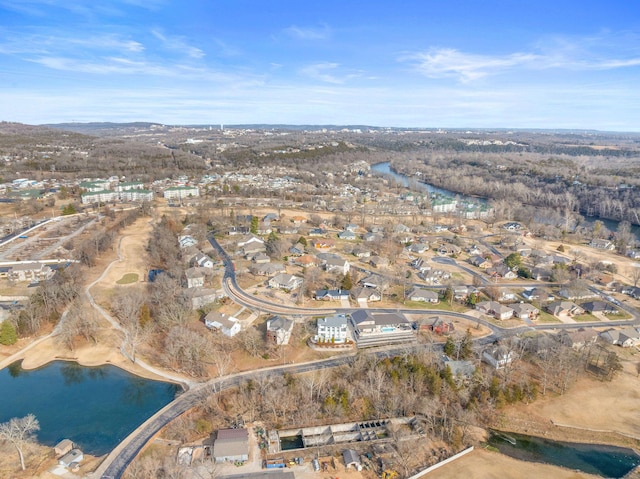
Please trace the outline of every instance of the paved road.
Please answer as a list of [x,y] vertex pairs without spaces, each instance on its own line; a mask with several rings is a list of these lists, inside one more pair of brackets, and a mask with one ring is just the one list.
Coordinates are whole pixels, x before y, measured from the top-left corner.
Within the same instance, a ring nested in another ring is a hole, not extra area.
[[[265,375],[292,373],[300,373],[327,368],[331,368],[350,362],[357,353],[349,353],[344,355],[322,360],[299,364],[284,365],[213,379],[205,383],[195,385],[149,419],[114,449],[100,466],[90,477],[94,479],[120,479],[127,467],[140,451],[157,432],[172,420],[198,404],[204,397],[235,386],[248,379],[256,379]],[[512,335],[532,330],[553,329],[573,329],[602,323],[584,323],[523,326],[506,330],[486,320],[465,314],[447,311],[382,308],[371,311],[386,312],[399,312],[405,314],[441,314],[462,318],[485,325],[493,332],[489,335],[475,340],[476,347],[494,343],[506,334]],[[259,308],[264,311],[269,311],[271,307],[281,309],[284,305],[279,305],[248,295],[237,284],[233,264],[229,256],[214,238],[210,237],[211,244],[218,252],[225,266],[225,272],[223,280],[230,295],[242,304],[252,309]],[[415,349],[427,346],[416,344],[390,347],[366,351],[365,354],[372,354],[379,358],[399,355]],[[640,317],[635,310],[625,308],[634,317],[633,321],[609,321],[608,326],[640,324]],[[305,308],[289,308],[290,313],[305,315]],[[350,312],[354,309],[337,309],[330,311]]]

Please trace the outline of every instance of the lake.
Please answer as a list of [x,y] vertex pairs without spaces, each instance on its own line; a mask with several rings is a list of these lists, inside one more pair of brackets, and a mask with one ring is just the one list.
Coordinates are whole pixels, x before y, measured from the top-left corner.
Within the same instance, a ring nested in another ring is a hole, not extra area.
[[506,440],[499,433],[491,435],[488,443],[495,447],[502,453],[520,460],[545,463],[610,478],[621,478],[640,464],[640,457],[633,450],[614,446],[587,444],[567,443],[548,440],[543,438],[509,433],[504,435],[511,439],[515,439],[515,446]]
[[23,370],[19,360],[0,371],[0,422],[33,413],[39,421],[41,429],[37,434],[38,443],[53,446],[62,439],[68,438],[78,445],[85,453],[98,456],[108,453],[142,423],[160,409],[173,400],[180,387],[174,384],[141,378],[111,365],[95,367],[84,367],[74,362],[55,361],[35,370]]

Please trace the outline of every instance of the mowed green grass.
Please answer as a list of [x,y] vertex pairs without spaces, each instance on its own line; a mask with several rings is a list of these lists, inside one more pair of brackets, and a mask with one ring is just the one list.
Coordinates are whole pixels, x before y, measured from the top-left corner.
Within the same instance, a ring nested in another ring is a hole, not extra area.
[[120,284],[131,284],[139,281],[139,275],[136,273],[127,273],[120,279],[115,283]]

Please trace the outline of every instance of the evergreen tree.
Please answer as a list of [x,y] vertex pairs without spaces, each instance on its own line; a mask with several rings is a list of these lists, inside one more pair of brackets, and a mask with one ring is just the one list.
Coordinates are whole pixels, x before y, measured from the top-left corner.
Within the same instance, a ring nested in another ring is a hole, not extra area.
[[306,238],[303,236],[301,236],[298,240],[297,242],[301,244],[306,247],[307,246],[308,246]]
[[351,290],[353,286],[352,280],[350,274],[350,272],[347,272],[344,276],[341,283],[341,289],[346,290]]
[[14,345],[17,341],[17,332],[13,324],[9,321],[5,320],[0,325],[0,344],[5,345]]
[[257,216],[252,216],[250,230],[252,234],[257,234],[258,232],[259,220]]
[[450,358],[452,358],[455,352],[456,348],[456,347],[455,343],[451,337],[448,337],[443,349],[444,349],[444,353]]

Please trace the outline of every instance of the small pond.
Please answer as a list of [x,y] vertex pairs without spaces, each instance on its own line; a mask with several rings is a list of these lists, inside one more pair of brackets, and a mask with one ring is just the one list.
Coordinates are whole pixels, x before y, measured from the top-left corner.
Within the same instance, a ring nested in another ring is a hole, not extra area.
[[108,453],[122,440],[153,414],[173,400],[180,387],[174,384],[140,378],[114,366],[84,367],[74,362],[54,361],[39,369],[25,370],[21,368],[21,362],[16,362],[0,371],[0,422],[33,413],[39,421],[41,429],[37,434],[38,443],[52,446],[62,439],[69,438],[86,453],[98,456]]
[[640,464],[640,457],[633,450],[612,446],[588,444],[567,443],[548,440],[543,438],[509,433],[504,434],[496,433],[490,437],[489,444],[495,447],[502,453],[520,460],[545,463],[563,467],[609,478],[621,478]]

